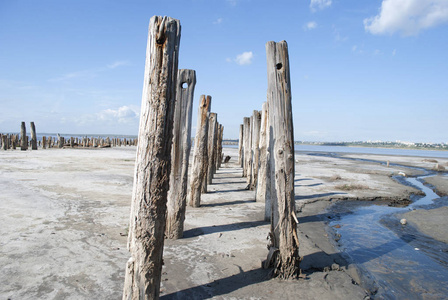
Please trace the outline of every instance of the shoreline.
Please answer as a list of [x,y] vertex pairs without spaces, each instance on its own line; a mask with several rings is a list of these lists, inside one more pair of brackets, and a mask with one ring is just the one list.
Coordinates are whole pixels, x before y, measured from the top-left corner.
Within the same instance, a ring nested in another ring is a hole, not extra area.
[[[278,298],[295,298],[298,294],[304,299],[363,299],[373,293],[374,289],[363,281],[362,273],[333,246],[333,236],[329,233],[327,208],[335,202],[349,203],[351,199],[370,199],[369,204],[404,199],[417,192],[415,188],[397,183],[389,175],[402,171],[402,167],[366,161],[347,160],[331,157],[296,154],[296,208],[299,221],[298,232],[301,245],[299,251],[303,259],[301,265],[306,278],[287,282],[268,278],[269,270],[261,269],[261,263],[267,257],[266,238],[270,224],[264,221],[264,204],[254,202],[254,192],[245,190],[245,180],[237,163],[237,149],[224,147],[223,153],[232,157],[230,162],[220,169],[208,193],[203,195],[203,207],[187,209],[184,238],[176,241],[165,240],[164,267],[162,281],[162,299],[176,299],[189,296],[204,298],[221,297],[273,299]],[[89,299],[93,297],[120,299],[124,276],[124,267],[129,255],[126,249],[126,229],[128,225],[135,155],[135,146],[100,149],[86,149],[82,152],[56,149],[52,151],[6,151],[1,153],[0,176],[4,193],[0,197],[1,208],[5,214],[0,251],[0,265],[4,271],[0,278],[4,283],[0,290],[0,296],[25,299],[61,297],[68,299]],[[431,166],[421,158],[391,157],[398,163],[404,160],[417,165]],[[439,186],[445,186],[445,181],[440,181]]]

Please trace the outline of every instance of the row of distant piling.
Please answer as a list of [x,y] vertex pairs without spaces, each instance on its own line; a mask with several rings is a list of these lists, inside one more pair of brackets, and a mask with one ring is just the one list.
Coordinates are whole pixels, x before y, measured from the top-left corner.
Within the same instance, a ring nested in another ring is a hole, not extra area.
[[104,148],[126,146],[137,146],[138,139],[129,138],[105,137],[74,137],[72,136],[67,138],[58,134],[57,137],[49,136],[42,136],[40,140],[37,137],[34,122],[30,122],[31,135],[27,137],[25,122],[22,122],[20,134],[0,134],[0,146],[2,150],[17,150],[15,149],[26,150],[30,149],[33,150],[55,148]]

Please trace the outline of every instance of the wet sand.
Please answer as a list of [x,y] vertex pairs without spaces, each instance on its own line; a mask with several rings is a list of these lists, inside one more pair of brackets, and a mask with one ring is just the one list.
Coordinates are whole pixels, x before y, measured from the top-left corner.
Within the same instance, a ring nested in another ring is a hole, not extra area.
[[[254,202],[254,192],[245,190],[246,183],[237,164],[237,149],[224,148],[224,154],[232,156],[231,161],[219,170],[207,194],[203,195],[203,206],[199,208],[187,208],[185,239],[165,242],[161,299],[209,298],[268,299],[362,299],[369,294],[364,288],[358,285],[359,279],[355,266],[348,264],[335,249],[327,231],[325,208],[335,201],[366,199],[373,201],[400,202],[407,199],[417,189],[397,183],[389,176],[404,171],[399,167],[376,163],[302,154],[296,155],[296,203],[299,221],[300,254],[303,258],[302,267],[306,279],[290,281],[269,280],[269,271],[261,268],[262,261],[266,258],[269,224],[263,221],[264,204]],[[31,151],[5,151],[0,154],[0,207],[2,214],[0,252],[0,298],[23,299],[120,299],[124,278],[124,267],[129,255],[126,249],[126,238],[132,187],[135,147],[90,150],[54,149]],[[425,164],[421,158],[402,157],[409,163]],[[382,156],[383,161],[395,159]]]

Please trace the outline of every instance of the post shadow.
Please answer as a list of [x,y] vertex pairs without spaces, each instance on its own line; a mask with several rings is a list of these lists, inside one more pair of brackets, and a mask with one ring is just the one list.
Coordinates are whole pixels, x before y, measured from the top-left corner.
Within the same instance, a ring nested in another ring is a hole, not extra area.
[[295,200],[313,199],[316,198],[331,196],[338,195],[345,195],[348,193],[333,192],[329,192],[331,193],[325,193],[310,195],[301,196],[297,195],[295,196]]
[[160,299],[166,300],[187,299],[205,299],[228,294],[241,288],[269,280],[269,269],[256,269],[244,272],[239,266],[236,266],[240,269],[240,273],[224,278],[219,279],[209,283],[201,285],[175,292],[165,295],[161,295]]
[[260,221],[255,221],[235,223],[222,225],[215,225],[204,227],[195,228],[184,231],[183,238],[188,238],[195,237],[200,235],[204,235],[211,234],[219,232],[226,232],[255,227],[261,226],[269,224],[269,222],[262,220],[264,221],[258,220]]

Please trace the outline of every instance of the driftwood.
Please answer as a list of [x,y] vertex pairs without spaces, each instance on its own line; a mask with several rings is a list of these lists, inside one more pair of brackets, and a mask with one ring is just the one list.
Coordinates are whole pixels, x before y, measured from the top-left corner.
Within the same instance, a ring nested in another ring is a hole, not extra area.
[[27,138],[26,133],[26,127],[25,122],[22,122],[21,125],[21,132],[20,134],[21,140],[20,144],[21,150],[27,150],[28,148]]
[[168,194],[167,209],[166,237],[172,239],[182,238],[183,234],[185,216],[187,192],[188,177],[189,159],[191,147],[191,133],[192,109],[196,79],[196,74],[194,70],[189,70],[183,69],[178,72],[176,92],[176,104],[174,118],[173,140],[172,151],[172,162],[170,178],[170,186]]
[[269,122],[271,132],[270,141],[271,153],[270,157],[271,165],[271,176],[274,180],[271,186],[271,198],[273,205],[273,212],[271,222],[270,243],[269,247],[279,250],[273,262],[274,269],[273,276],[283,278],[295,278],[300,275],[300,266],[299,247],[297,239],[297,226],[292,216],[295,212],[294,181],[295,170],[292,108],[291,103],[290,75],[287,43],[284,41],[277,43],[269,41],[266,45],[267,57]]
[[128,240],[128,246],[131,256],[126,265],[123,299],[159,299],[165,227],[166,223],[166,207],[169,184],[171,157],[172,134],[175,99],[175,90],[178,65],[178,53],[180,38],[180,21],[167,17],[153,16],[150,21],[148,39],[139,131],[139,142],[137,150],[133,192],[131,205],[130,224]]
[[207,146],[208,132],[209,127],[208,122],[208,117],[207,115],[210,110],[211,102],[211,97],[209,96],[201,95],[199,106],[197,125],[197,129],[194,141],[193,168],[191,173],[190,186],[190,200],[189,205],[195,207],[199,207],[200,205],[202,187],[205,180],[207,169],[204,167],[207,165],[208,157],[208,150]]
[[35,126],[34,122],[30,122],[30,126],[31,140],[31,148],[32,150],[36,150],[38,149],[37,144],[37,138]]

